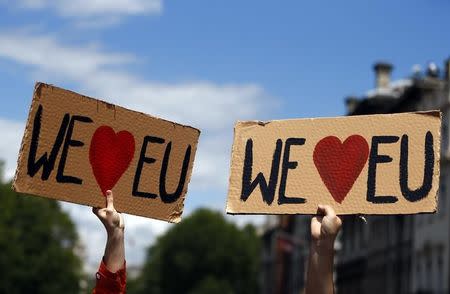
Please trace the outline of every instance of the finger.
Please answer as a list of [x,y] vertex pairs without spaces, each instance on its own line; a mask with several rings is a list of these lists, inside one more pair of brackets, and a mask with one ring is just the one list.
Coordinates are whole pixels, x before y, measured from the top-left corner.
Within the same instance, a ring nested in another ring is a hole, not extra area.
[[323,210],[325,211],[325,215],[328,216],[332,217],[336,216],[334,209],[330,206],[329,205],[325,205],[324,207],[323,205]]
[[113,194],[111,190],[107,190],[109,191],[106,191],[106,208],[109,209],[114,209],[113,200]]
[[115,224],[116,224],[118,228],[124,228],[124,220],[121,214],[117,214],[116,217]]
[[124,228],[125,226],[124,219],[122,215],[120,213],[119,215],[120,221],[119,226],[120,228]]
[[342,226],[342,219],[338,216],[335,217],[335,222],[339,230]]
[[336,236],[338,233],[341,227],[341,223],[339,217],[335,216],[333,217],[328,217],[324,218],[321,229],[323,234],[325,235]]
[[318,207],[316,214],[319,215],[325,215],[326,213],[324,206],[324,205],[319,204]]
[[104,218],[105,216],[105,214],[104,209],[96,207],[93,207],[92,210],[95,215],[100,219]]
[[102,219],[106,217],[106,209],[104,208],[93,207],[92,212],[93,210],[93,212],[98,218]]
[[311,221],[311,228],[315,227],[320,226],[320,225],[322,221],[322,217],[320,216],[316,216],[312,218]]
[[323,219],[323,216],[319,216],[321,215],[317,216],[314,216],[311,221],[313,223],[321,223]]

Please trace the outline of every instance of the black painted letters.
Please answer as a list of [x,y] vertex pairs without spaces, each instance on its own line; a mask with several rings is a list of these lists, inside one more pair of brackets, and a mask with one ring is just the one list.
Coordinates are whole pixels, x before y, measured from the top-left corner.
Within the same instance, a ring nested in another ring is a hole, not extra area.
[[48,180],[54,168],[59,151],[64,142],[61,158],[59,163],[56,177],[56,181],[60,183],[65,183],[82,184],[82,179],[70,176],[64,176],[64,170],[70,145],[71,146],[76,147],[80,147],[84,145],[83,142],[72,139],[73,130],[75,125],[75,121],[89,123],[94,122],[89,117],[81,116],[70,116],[68,113],[64,115],[57,135],[53,146],[49,155],[46,151],[37,161],[36,158],[37,151],[39,144],[40,133],[42,120],[43,106],[39,104],[33,123],[32,135],[27,165],[27,174],[33,178],[42,167],[42,172],[41,179],[44,181]]
[[132,193],[133,196],[149,198],[156,198],[158,195],[148,192],[142,192],[138,190],[142,171],[144,163],[151,164],[156,162],[156,159],[152,158],[146,157],[146,153],[147,149],[149,143],[162,144],[166,141],[161,138],[149,136],[144,137],[144,138],[136,171],[133,184]]
[[378,144],[391,144],[397,142],[400,138],[396,136],[373,136],[369,158],[368,176],[367,181],[367,201],[374,203],[394,203],[398,201],[398,198],[394,196],[376,196],[376,170],[377,164],[384,163],[388,163],[392,161],[391,157],[387,155],[378,155]]
[[62,121],[61,125],[54,144],[49,156],[46,151],[36,162],[36,155],[39,143],[43,107],[40,105],[37,111],[34,119],[31,142],[28,158],[27,170],[27,174],[34,177],[38,171],[42,168],[43,169],[41,177],[42,180],[48,180],[49,177],[55,166],[55,162],[61,146],[63,142],[67,127],[69,123],[70,118],[69,114],[65,114]]
[[275,150],[273,154],[272,165],[270,176],[269,185],[261,171],[252,182],[253,158],[253,139],[248,139],[246,144],[244,165],[243,168],[242,187],[241,196],[241,200],[246,201],[255,188],[259,185],[261,190],[262,197],[264,202],[270,205],[273,202],[278,178],[279,169],[282,146],[282,140],[278,139],[276,142],[276,146]]
[[426,197],[430,191],[432,187],[433,174],[434,168],[434,156],[433,137],[432,133],[428,131],[425,138],[425,147],[424,169],[424,173],[423,182],[421,187],[414,190],[410,190],[408,186],[408,136],[403,134],[401,141],[400,168],[400,185],[403,196],[409,201],[412,202],[418,201]]
[[171,150],[172,142],[169,142],[166,148],[163,160],[162,165],[160,176],[159,188],[160,192],[160,197],[164,203],[171,203],[176,201],[181,195],[184,187],[188,169],[190,160],[191,152],[191,146],[189,145],[186,151],[182,167],[180,178],[177,188],[175,192],[171,194],[166,192],[166,176],[169,163],[170,152]]
[[[182,194],[186,179],[191,156],[191,146],[189,145],[186,150],[179,181],[176,189],[174,193],[168,193],[166,190],[166,178],[169,164],[169,160],[172,147],[172,142],[169,142],[166,147],[161,168],[159,182],[159,191],[161,199],[164,203],[172,203],[179,199]],[[156,158],[146,157],[147,148],[150,143],[161,144],[165,143],[165,139],[151,136],[146,136],[144,139],[134,179],[132,191],[132,195],[138,197],[152,198],[153,199],[159,195],[149,192],[139,191],[139,185],[143,168],[145,163],[152,164],[156,162]]]
[[290,149],[293,144],[299,146],[305,143],[305,138],[288,138],[286,141],[284,150],[282,168],[280,184],[279,192],[278,205],[285,204],[298,204],[305,203],[306,199],[299,197],[289,197],[285,195],[287,178],[289,169],[294,169],[298,167],[298,162],[294,161],[289,161],[290,153]]
[[82,179],[72,176],[68,176],[64,175],[64,170],[67,159],[69,147],[71,146],[76,147],[80,147],[84,146],[84,142],[72,139],[73,132],[76,121],[87,123],[91,123],[94,121],[88,117],[84,116],[80,116],[74,115],[71,119],[68,128],[59,164],[56,177],[57,182],[62,183],[70,183],[82,185]]

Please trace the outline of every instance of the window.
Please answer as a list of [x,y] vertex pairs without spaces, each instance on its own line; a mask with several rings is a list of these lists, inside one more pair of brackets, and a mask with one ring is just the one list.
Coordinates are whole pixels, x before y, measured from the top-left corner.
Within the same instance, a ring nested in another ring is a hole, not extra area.
[[437,264],[437,283],[436,288],[439,294],[440,293],[444,293],[444,275],[443,262],[442,251],[436,256],[438,257]]
[[439,202],[439,207],[440,209],[438,213],[442,219],[445,216],[447,208],[447,191],[446,174],[444,173],[440,182]]
[[353,219],[349,219],[347,226],[348,232],[347,246],[349,251],[352,251],[353,249],[353,240],[355,233],[354,235],[353,224]]
[[431,256],[429,255],[427,256],[426,257],[426,287],[425,289],[429,291],[432,289],[432,277],[433,279],[432,270],[432,263]]
[[358,218],[359,229],[358,233],[360,238],[359,242],[359,246],[362,248],[365,244],[365,240],[364,227],[365,224],[362,218]]
[[416,279],[415,279],[417,282],[417,289],[421,290],[423,286],[422,284],[422,280],[421,263],[421,259],[418,255],[416,266]]

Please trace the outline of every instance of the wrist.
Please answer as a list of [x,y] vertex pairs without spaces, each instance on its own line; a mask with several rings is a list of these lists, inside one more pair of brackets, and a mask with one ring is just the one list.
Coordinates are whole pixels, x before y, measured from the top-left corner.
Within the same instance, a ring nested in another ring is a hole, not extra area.
[[123,228],[116,227],[109,230],[107,230],[107,236],[108,240],[123,240],[124,236],[124,228]]
[[310,248],[311,252],[316,254],[320,256],[334,256],[334,243],[335,239],[333,237],[332,239],[322,240],[315,240],[311,242],[311,244]]

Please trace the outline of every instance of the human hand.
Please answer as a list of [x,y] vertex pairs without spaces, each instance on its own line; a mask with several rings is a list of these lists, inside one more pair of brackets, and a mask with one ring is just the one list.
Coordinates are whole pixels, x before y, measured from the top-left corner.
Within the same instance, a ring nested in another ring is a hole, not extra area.
[[312,249],[321,255],[334,253],[334,242],[339,231],[342,225],[341,219],[336,215],[334,210],[331,206],[325,205],[319,205],[317,213],[318,215],[312,218],[311,223],[311,227]]
[[93,208],[93,212],[100,220],[103,224],[107,232],[107,242],[105,248],[105,252],[103,260],[108,270],[114,273],[123,268],[125,263],[124,240],[124,221],[122,215],[115,210],[113,203],[113,193],[109,189],[106,193],[106,208]]
[[113,203],[113,193],[109,189],[106,193],[106,208],[93,208],[93,212],[99,219],[103,224],[107,232],[108,236],[112,236],[118,233],[123,233],[124,229],[124,221],[122,215],[115,210]]

